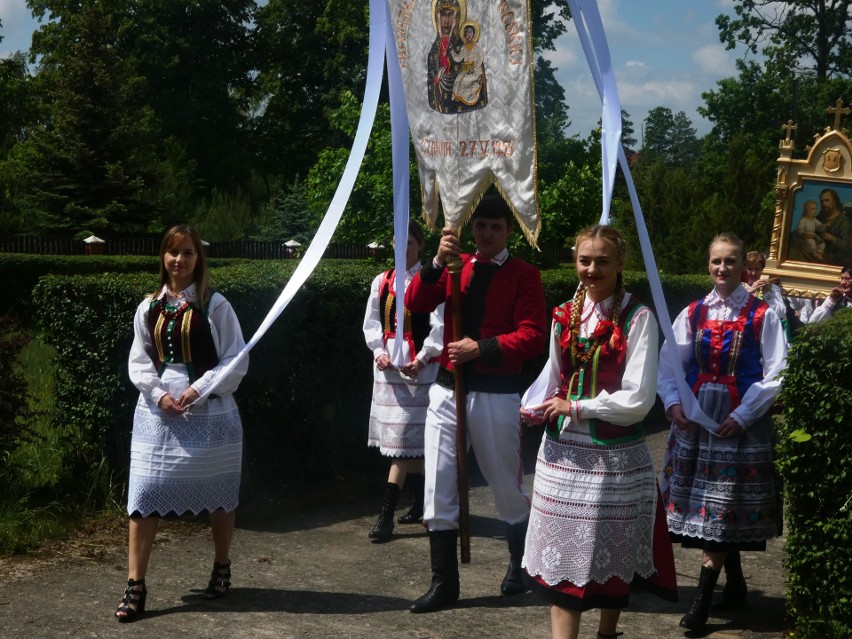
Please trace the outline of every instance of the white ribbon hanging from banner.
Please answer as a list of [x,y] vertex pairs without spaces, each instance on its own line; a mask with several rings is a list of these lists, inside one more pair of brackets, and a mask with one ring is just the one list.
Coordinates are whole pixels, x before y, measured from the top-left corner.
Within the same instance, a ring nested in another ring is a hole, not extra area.
[[258,342],[279,316],[315,269],[329,244],[342,216],[360,169],[375,118],[383,76],[385,51],[389,29],[389,13],[385,0],[370,0],[369,51],[366,84],[359,122],[348,161],[334,196],[320,225],[305,254],[277,300],[253,336],[237,356],[221,369],[204,394],[197,399],[196,403],[201,401],[215,391],[219,380],[227,376]]
[[408,363],[403,360],[403,349],[404,315],[405,275],[407,268],[407,241],[408,237],[410,180],[409,171],[409,126],[401,72],[388,5],[383,2],[387,23],[385,44],[388,78],[392,148],[394,235],[396,239],[394,250],[396,279],[395,289],[397,322],[396,322],[398,338],[394,340],[394,348],[390,356],[395,367],[401,368]]
[[605,38],[601,19],[595,2],[588,3],[581,0],[569,0],[569,7],[585,53],[603,102],[601,123],[602,167],[602,182],[603,192],[600,224],[609,224],[610,212],[618,158],[618,150],[621,146],[622,130],[621,110],[614,71],[612,67],[610,54],[605,39],[603,47],[592,47],[588,45],[588,33],[600,34]]
[[[627,183],[641,248],[655,308],[665,340],[674,345],[675,339],[655,259],[636,190],[621,140],[621,109],[606,37],[596,2],[592,0],[568,0],[569,7],[598,92],[603,102],[602,124],[602,147],[604,174],[604,210],[601,217],[601,223],[607,223],[614,181],[616,160],[620,165]],[[684,376],[680,376],[676,379],[683,409],[688,418],[714,433],[719,427],[700,407]],[[667,349],[673,371],[683,370],[675,348]],[[617,114],[618,126],[606,126],[607,121],[612,123]]]

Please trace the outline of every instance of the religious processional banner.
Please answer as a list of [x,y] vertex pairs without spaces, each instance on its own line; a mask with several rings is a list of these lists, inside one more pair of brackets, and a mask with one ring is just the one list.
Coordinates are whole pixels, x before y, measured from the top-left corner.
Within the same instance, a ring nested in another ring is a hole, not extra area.
[[413,143],[419,164],[424,216],[433,228],[437,227],[439,201],[447,224],[458,230],[469,218],[479,200],[490,185],[494,183],[515,213],[527,238],[534,244],[540,230],[536,185],[536,156],[531,41],[528,0],[388,0]]

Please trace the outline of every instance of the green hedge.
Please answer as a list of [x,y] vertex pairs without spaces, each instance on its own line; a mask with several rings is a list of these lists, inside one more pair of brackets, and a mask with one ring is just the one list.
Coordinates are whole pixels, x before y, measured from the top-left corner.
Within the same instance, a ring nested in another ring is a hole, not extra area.
[[[246,447],[255,480],[266,481],[289,478],[308,478],[319,472],[336,473],[335,469],[365,463],[367,452],[365,444],[372,382],[371,359],[364,344],[361,325],[370,282],[386,265],[359,261],[324,261],[251,354],[249,371],[237,394],[245,426]],[[126,374],[127,355],[132,338],[132,315],[143,295],[157,286],[154,274],[110,273],[93,276],[45,276],[33,291],[43,328],[57,351],[57,407],[78,454],[75,469],[84,473],[106,454],[112,468],[122,474],[126,467],[133,408],[137,395]],[[257,261],[210,269],[213,287],[227,297],[238,313],[246,338],[250,337],[272,306],[295,267],[295,262]],[[566,300],[575,290],[578,281],[572,268],[542,273],[549,308]],[[706,277],[674,278],[668,292],[679,308],[710,287]],[[647,300],[645,274],[628,274],[627,284]],[[544,352],[524,371],[529,381],[538,373],[545,358]]]
[[[158,273],[157,257],[143,256],[65,256],[0,253],[0,316],[9,316],[30,327],[34,325],[32,307],[32,292],[39,279],[46,275],[75,275],[115,273]],[[210,261],[211,267],[243,261],[241,260],[215,259]]]
[[790,352],[781,398],[784,409],[779,421],[778,471],[783,479],[788,531],[786,545],[788,584],[788,606],[798,639],[844,639],[852,636],[852,480],[852,323],[852,311],[842,309],[829,321],[804,327],[798,334]]

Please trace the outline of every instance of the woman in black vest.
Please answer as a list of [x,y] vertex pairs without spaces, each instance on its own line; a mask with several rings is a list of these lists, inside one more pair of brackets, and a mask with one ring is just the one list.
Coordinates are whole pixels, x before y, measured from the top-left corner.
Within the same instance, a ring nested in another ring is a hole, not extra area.
[[161,516],[209,513],[214,543],[214,568],[202,597],[209,599],[221,598],[230,588],[230,546],[233,533],[240,481],[242,450],[242,423],[233,395],[249,366],[246,356],[225,376],[219,373],[244,347],[242,332],[234,310],[222,295],[209,290],[207,265],[198,233],[192,227],[181,225],[166,232],[160,250],[160,288],[142,301],[134,317],[134,338],[129,357],[129,377],[140,392],[134,416],[128,494],[129,534],[128,585],[115,615],[120,622],[133,622],[144,613],[147,595],[145,580],[151,549]]

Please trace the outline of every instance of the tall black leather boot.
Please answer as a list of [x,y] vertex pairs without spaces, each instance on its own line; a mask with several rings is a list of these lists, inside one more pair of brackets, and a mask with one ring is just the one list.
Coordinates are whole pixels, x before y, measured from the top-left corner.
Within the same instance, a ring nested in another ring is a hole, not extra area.
[[399,486],[389,482],[387,486],[385,503],[382,508],[376,521],[368,535],[372,539],[379,541],[386,541],[390,539],[394,526],[394,514],[400,491]]
[[703,630],[707,621],[714,588],[720,572],[705,566],[702,566],[695,598],[689,611],[680,621],[680,626],[688,629],[692,631],[698,631]]
[[424,502],[424,474],[409,474],[406,479],[406,484],[408,485],[412,498],[412,504],[408,512],[397,519],[397,523],[402,524],[413,524],[422,523]]
[[726,579],[722,594],[713,600],[711,607],[711,611],[726,611],[738,609],[745,604],[747,593],[747,585],[742,571],[740,551],[729,551],[724,563],[725,579]]
[[528,524],[528,520],[512,525],[507,525],[507,538],[510,556],[510,560],[507,572],[501,584],[501,593],[505,595],[512,595],[521,594],[527,591],[522,579],[522,570],[521,566],[525,547],[525,542]]
[[411,613],[423,613],[432,612],[450,606],[458,601],[460,588],[457,553],[456,549],[458,536],[458,530],[429,531],[432,576],[431,587],[426,593],[415,601],[410,607]]

